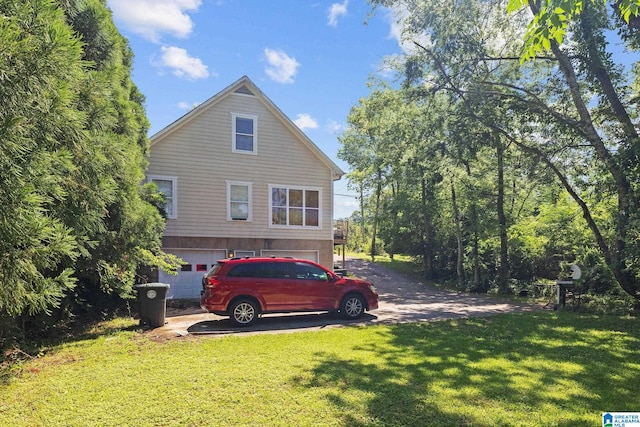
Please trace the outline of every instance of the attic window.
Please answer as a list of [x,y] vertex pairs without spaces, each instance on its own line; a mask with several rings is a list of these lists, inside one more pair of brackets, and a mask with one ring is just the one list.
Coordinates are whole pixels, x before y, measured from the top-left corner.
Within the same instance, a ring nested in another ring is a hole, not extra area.
[[238,153],[257,154],[257,116],[244,115],[232,113],[232,151]]
[[235,93],[240,94],[254,96],[253,92],[245,85],[243,85],[235,91]]

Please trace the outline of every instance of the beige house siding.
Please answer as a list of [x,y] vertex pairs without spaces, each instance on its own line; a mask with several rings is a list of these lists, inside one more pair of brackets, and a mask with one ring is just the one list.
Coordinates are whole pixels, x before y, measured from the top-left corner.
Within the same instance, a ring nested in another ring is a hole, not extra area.
[[[257,96],[240,94],[231,92],[218,95],[200,108],[191,112],[152,138],[147,176],[168,176],[177,178],[177,206],[175,219],[168,219],[165,234],[165,247],[220,248],[235,249],[232,244],[220,246],[224,240],[241,239],[245,250],[260,249],[299,249],[320,251],[319,261],[325,266],[332,267],[333,240],[332,210],[333,182],[342,172],[319,152],[316,146],[305,140],[294,126],[249,80],[244,81]],[[320,227],[277,228],[270,225],[270,185],[311,189],[319,189],[321,197],[321,210]],[[250,183],[252,191],[251,204],[251,221],[227,221],[227,181]],[[257,117],[255,136],[256,154],[232,152],[232,117],[233,113]]]

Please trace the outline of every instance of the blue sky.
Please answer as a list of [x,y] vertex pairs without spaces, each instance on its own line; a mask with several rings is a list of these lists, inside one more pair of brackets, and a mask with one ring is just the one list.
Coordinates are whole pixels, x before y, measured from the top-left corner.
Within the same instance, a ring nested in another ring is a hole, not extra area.
[[[367,83],[370,77],[391,78],[384,66],[385,57],[401,53],[396,30],[388,11],[378,10],[371,16],[371,7],[363,0],[322,1],[287,0],[107,0],[116,24],[123,35],[127,37],[135,55],[133,80],[146,98],[146,111],[151,124],[151,136],[245,74],[338,165],[348,172],[348,165],[338,159],[337,154],[340,144],[337,138],[344,129],[349,111],[363,97],[369,94]],[[356,198],[340,196],[349,193],[345,178],[334,184],[335,196],[335,218],[348,217],[357,207]]]

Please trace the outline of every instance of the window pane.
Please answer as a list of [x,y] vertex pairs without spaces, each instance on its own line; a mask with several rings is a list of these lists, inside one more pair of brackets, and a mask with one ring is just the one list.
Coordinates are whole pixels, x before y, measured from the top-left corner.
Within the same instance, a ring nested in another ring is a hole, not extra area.
[[308,226],[319,226],[319,211],[316,209],[306,209],[305,225]]
[[230,197],[232,201],[243,201],[248,202],[249,198],[249,190],[248,186],[244,185],[231,185],[231,192]]
[[303,225],[303,210],[301,209],[295,209],[291,208],[289,212],[289,225]]
[[290,189],[289,192],[289,206],[292,207],[303,207],[303,190],[296,190]]
[[273,188],[272,191],[272,206],[276,207],[283,207],[287,206],[287,196],[286,189],[282,188]]
[[306,200],[306,206],[307,208],[311,207],[315,208],[319,208],[319,192],[317,191],[312,191],[308,190],[305,192]]
[[248,135],[253,135],[253,119],[252,119],[237,117],[236,120],[236,133],[238,133]]
[[169,180],[162,180],[152,179],[152,182],[155,183],[159,191],[164,195],[165,203],[165,210],[168,217],[172,217],[174,213],[173,198],[173,181]]
[[236,136],[236,149],[238,150],[249,151],[253,151],[253,136],[239,135],[238,133]]
[[160,180],[152,179],[153,183],[155,183],[158,188],[159,191],[163,193],[166,197],[171,197],[172,195],[172,188],[173,188],[171,180]]
[[230,207],[230,213],[232,219],[244,219],[244,220],[248,219],[248,213],[249,209],[248,207],[248,203],[242,202],[231,202]]
[[286,225],[286,208],[273,208],[272,211],[272,224],[275,225]]
[[315,280],[321,280],[325,281],[328,280],[328,275],[325,271],[315,266],[303,263],[296,263],[295,270],[296,268],[296,278],[300,279]]

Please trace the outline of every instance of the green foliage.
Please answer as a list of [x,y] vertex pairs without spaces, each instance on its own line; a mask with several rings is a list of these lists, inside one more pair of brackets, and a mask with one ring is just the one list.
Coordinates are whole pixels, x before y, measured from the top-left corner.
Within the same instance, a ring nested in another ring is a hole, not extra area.
[[0,317],[46,312],[59,303],[66,291],[74,286],[75,280],[70,269],[60,267],[64,260],[72,262],[77,258],[76,244],[71,230],[62,220],[51,212],[50,206],[62,202],[69,196],[64,184],[65,177],[76,169],[67,145],[78,143],[83,138],[82,117],[73,107],[79,82],[82,77],[81,46],[65,23],[63,14],[48,1],[19,2],[4,0],[0,2],[0,71],[0,150],[3,154],[0,158],[0,284]]
[[[505,13],[505,2],[469,1],[464,7],[442,0],[411,2],[381,0],[371,2],[394,10],[406,46],[415,46],[394,62],[405,76],[397,96],[412,108],[402,109],[391,103],[390,112],[379,106],[379,115],[369,114],[370,123],[403,111],[395,121],[392,141],[379,163],[387,166],[382,184],[381,234],[391,252],[402,251],[423,258],[425,271],[431,270],[444,280],[456,280],[458,289],[487,290],[497,286],[505,290],[506,276],[519,286],[558,278],[563,264],[585,262],[592,279],[587,286],[591,294],[615,296],[621,290],[640,301],[639,179],[640,141],[637,130],[637,83],[637,69],[630,70],[617,63],[609,47],[614,28],[619,30],[619,42],[629,49],[638,48],[637,20],[631,11],[628,25],[621,25],[617,12],[611,12],[606,2],[569,0],[510,1],[511,12],[530,6],[534,13]],[[523,39],[528,43],[524,55],[548,50],[549,56],[521,62]],[[638,1],[615,2],[614,9],[623,10]],[[349,162],[360,174],[368,175],[360,163]],[[393,245],[394,230],[403,244]],[[422,243],[412,249],[409,240]],[[408,113],[414,106],[418,115]],[[559,47],[560,40],[571,40]]]
[[[570,25],[584,10],[586,0],[545,0],[537,2],[531,2],[527,0],[510,0],[507,7],[507,12],[514,13],[524,8],[531,6],[534,13],[527,28],[521,61],[533,59],[536,55],[550,51],[552,42],[562,45]],[[628,25],[633,16],[637,18],[640,11],[640,0],[618,0],[613,5],[624,20]],[[590,0],[594,6],[606,6],[607,0]]]
[[162,253],[160,245],[164,224],[153,189],[141,186],[146,166],[148,124],[142,104],[144,99],[130,80],[132,55],[126,40],[117,32],[104,0],[30,0],[21,2],[0,0],[0,149],[3,153],[0,161],[0,317],[26,320],[40,313],[49,314],[58,308],[56,319],[71,310],[105,308],[95,306],[95,302],[130,297],[137,270],[143,265],[174,266],[175,260]]

